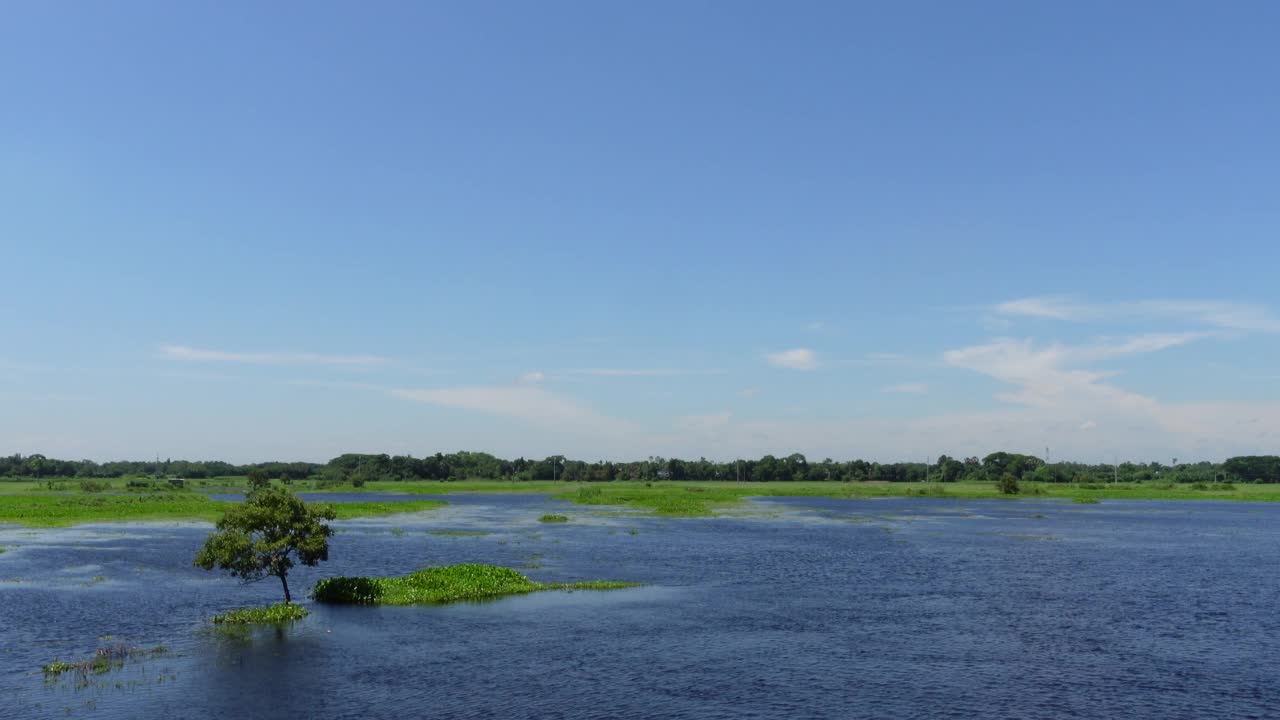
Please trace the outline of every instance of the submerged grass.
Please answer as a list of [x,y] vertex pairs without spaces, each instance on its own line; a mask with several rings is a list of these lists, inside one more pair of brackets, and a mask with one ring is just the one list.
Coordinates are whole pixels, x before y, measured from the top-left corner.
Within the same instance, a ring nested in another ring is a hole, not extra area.
[[122,643],[98,648],[92,657],[76,662],[68,662],[56,659],[40,667],[47,679],[54,679],[65,673],[72,672],[83,677],[92,674],[102,674],[123,666],[126,660],[139,656],[150,657],[168,654],[168,648],[162,645],[149,649],[134,647]]
[[[211,499],[197,493],[170,493],[114,495],[106,494],[67,494],[53,493],[22,495],[0,495],[0,522],[40,527],[67,526],[86,523],[161,520],[217,521],[233,503]],[[381,516],[430,510],[448,504],[443,500],[426,499],[400,502],[371,501],[333,504],[338,519]]]
[[539,522],[546,523],[566,523],[571,520],[568,516],[557,514],[545,514],[539,518]]
[[310,613],[306,608],[292,603],[279,603],[268,607],[246,608],[236,609],[213,617],[212,622],[216,624],[233,624],[237,625],[252,624],[282,624],[295,621],[307,617]]
[[598,581],[570,583],[536,583],[514,569],[480,564],[462,564],[424,569],[403,577],[382,578],[366,577],[338,577],[320,580],[311,594],[317,602],[341,604],[379,604],[392,605],[437,604],[488,599],[547,590],[605,590],[635,587],[637,583]]

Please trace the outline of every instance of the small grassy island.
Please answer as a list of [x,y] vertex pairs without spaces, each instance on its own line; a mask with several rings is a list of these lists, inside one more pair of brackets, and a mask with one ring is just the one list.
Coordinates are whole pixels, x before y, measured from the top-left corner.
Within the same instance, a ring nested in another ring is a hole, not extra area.
[[558,514],[545,514],[539,518],[539,522],[546,523],[565,523],[569,522],[570,518],[564,515]]
[[244,608],[229,611],[211,618],[214,624],[235,625],[260,624],[272,624],[279,625],[305,618],[310,614],[308,610],[298,605],[290,603],[280,603],[266,607]]
[[461,601],[481,600],[548,590],[606,590],[636,587],[638,583],[595,581],[568,583],[537,583],[513,569],[481,564],[461,564],[424,569],[402,577],[382,578],[360,577],[338,577],[320,580],[311,594],[317,602],[340,604],[383,604],[388,605],[443,604]]

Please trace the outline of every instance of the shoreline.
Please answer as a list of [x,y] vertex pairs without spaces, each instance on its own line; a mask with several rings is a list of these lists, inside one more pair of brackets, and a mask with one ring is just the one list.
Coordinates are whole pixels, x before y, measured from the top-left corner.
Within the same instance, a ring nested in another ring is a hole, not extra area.
[[[1280,502],[1280,484],[1219,485],[1213,486],[1138,484],[1091,485],[1023,483],[1022,493],[1002,495],[992,483],[844,483],[840,482],[762,483],[711,482],[628,482],[592,483],[476,481],[376,482],[361,488],[295,489],[304,494],[342,493],[363,496],[359,501],[332,502],[340,520],[381,517],[429,511],[449,504],[438,496],[459,495],[539,494],[571,502],[585,509],[599,506],[622,507],[646,516],[688,518],[717,516],[740,508],[752,498],[817,497],[840,499],[919,498],[985,500],[1054,499],[1088,504],[1119,500],[1258,502]],[[27,488],[25,492],[0,493],[0,524],[21,527],[65,527],[103,523],[150,522],[215,522],[230,502],[210,499],[207,495],[240,492],[245,488],[223,486],[168,493],[100,493],[64,492]],[[378,497],[385,494],[418,495],[420,500],[381,501]]]

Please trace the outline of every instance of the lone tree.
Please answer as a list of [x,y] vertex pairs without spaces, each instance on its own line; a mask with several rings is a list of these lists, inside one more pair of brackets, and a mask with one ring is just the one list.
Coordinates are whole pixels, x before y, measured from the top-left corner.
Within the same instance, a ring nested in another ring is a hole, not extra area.
[[265,487],[253,490],[246,496],[245,502],[228,510],[195,558],[194,565],[207,570],[222,569],[248,584],[272,576],[279,577],[283,587],[286,603],[292,602],[286,575],[296,561],[311,567],[328,559],[328,539],[334,532],[324,521],[335,519],[335,511],[329,506],[310,507],[286,489]]

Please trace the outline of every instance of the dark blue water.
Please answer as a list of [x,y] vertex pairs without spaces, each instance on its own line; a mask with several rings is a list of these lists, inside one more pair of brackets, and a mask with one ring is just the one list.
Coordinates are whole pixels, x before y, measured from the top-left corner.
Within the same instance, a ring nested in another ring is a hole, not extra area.
[[[245,585],[189,567],[208,526],[144,523],[50,530],[0,529],[0,650],[0,717],[187,718],[905,718],[1280,718],[1280,606],[1280,505],[1218,503],[1108,502],[1095,507],[1048,501],[774,499],[758,502],[756,517],[685,520],[595,516],[587,509],[533,496],[460,496],[444,511],[340,524],[328,564],[290,579],[296,589],[333,574],[401,574],[433,563],[482,562],[518,567],[537,580],[619,579],[649,583],[649,587],[605,593],[544,593],[480,604],[405,608],[313,608],[313,616],[291,627],[237,636],[208,631],[207,617],[229,607],[278,601],[278,582]],[[53,658],[80,659],[113,642],[171,647],[173,655],[137,661],[77,688],[72,678],[46,684],[37,667]],[[541,525],[536,517],[551,510],[575,517],[567,525]],[[442,529],[491,533],[484,535],[433,535]]]

